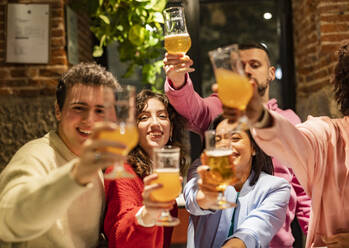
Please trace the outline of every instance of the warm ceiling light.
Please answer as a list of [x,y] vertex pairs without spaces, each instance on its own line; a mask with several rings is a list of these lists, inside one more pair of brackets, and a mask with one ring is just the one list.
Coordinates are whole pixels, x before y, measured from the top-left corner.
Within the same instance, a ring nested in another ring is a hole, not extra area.
[[264,18],[264,19],[268,20],[272,18],[272,14],[268,12],[266,12],[266,14],[265,12],[263,16]]

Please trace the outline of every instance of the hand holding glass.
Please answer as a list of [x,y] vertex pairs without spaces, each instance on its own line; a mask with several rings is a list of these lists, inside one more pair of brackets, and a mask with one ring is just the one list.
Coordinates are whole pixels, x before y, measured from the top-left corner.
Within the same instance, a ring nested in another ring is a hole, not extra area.
[[[232,185],[235,181],[235,175],[233,165],[233,151],[231,148],[231,142],[226,142],[228,143],[218,145],[216,141],[216,134],[215,130],[209,130],[205,132],[205,137],[206,147],[201,157],[201,161],[203,165],[208,165],[210,168],[210,170],[205,178],[206,182],[216,186],[216,190],[219,192],[216,203],[210,208],[215,209],[223,209],[237,206],[235,205],[237,204],[227,201],[223,193],[228,185]],[[225,135],[230,136],[232,132],[228,131]]]
[[[151,196],[155,201],[162,202],[168,202],[176,199],[176,198],[181,192],[181,182],[179,176],[180,152],[180,148],[172,146],[166,146],[162,148],[155,148],[153,151],[153,173],[157,173],[158,178],[152,181],[152,183],[157,183],[162,185],[162,187],[156,190],[152,191]],[[157,220],[156,224],[160,226],[174,226],[179,224],[179,219],[171,216],[169,211],[162,211],[160,218]]]
[[[105,121],[113,122],[117,124],[116,130],[112,131],[104,131],[99,134],[99,138],[102,139],[120,142],[126,145],[126,149],[120,149],[112,147],[107,147],[108,151],[126,156],[132,148],[136,146],[138,142],[138,132],[135,119],[135,115],[136,111],[135,107],[135,103],[136,91],[134,86],[127,85],[120,88],[114,89],[112,93],[106,91],[104,95],[105,115]],[[112,171],[103,176],[108,179],[112,179],[122,177],[133,177],[130,173],[126,172],[123,166],[124,161],[120,161],[114,165]]]
[[165,48],[168,53],[175,54],[184,54],[190,49],[191,45],[191,40],[189,34],[187,30],[185,18],[184,11],[182,7],[172,7],[166,9],[163,11],[165,24],[164,23],[165,37],[165,42],[164,40]]
[[[225,106],[239,110],[242,112],[244,112],[253,94],[253,88],[251,84],[246,77],[241,63],[239,54],[238,45],[234,44],[229,46],[217,49],[209,52],[209,56],[214,70],[216,81],[218,85],[218,96],[222,102]],[[239,130],[243,130],[248,129],[248,118],[244,115],[239,118],[237,128]]]

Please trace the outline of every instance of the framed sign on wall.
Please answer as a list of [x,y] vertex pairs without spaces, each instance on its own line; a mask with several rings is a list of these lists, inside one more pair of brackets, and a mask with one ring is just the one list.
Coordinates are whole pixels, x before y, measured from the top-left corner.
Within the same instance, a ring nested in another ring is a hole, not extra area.
[[45,64],[49,63],[49,31],[50,27],[49,23],[49,11],[50,9],[49,4],[25,4],[9,3],[7,7],[7,19],[6,56],[6,63],[34,63]]

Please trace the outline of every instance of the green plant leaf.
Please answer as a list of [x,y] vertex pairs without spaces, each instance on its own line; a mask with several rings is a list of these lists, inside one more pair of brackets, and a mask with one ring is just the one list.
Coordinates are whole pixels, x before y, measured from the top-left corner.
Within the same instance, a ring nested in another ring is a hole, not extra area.
[[162,10],[166,7],[167,1],[168,0],[152,0],[151,2],[153,3],[153,7],[152,8],[156,11],[160,11],[158,12],[164,11]]
[[118,44],[118,52],[120,61],[127,64],[128,68],[123,77],[128,77],[132,75],[137,71],[136,68],[141,68],[142,80],[143,84],[160,93],[163,86],[164,73],[162,69],[162,58],[164,50],[162,42],[164,38],[161,23],[163,23],[163,17],[161,13],[168,0],[78,0],[81,5],[78,11],[82,10],[87,12],[91,20],[90,25],[90,30],[99,41],[99,46],[94,46],[93,53],[93,57],[99,57],[103,55],[103,48],[116,41]]
[[132,26],[129,31],[128,38],[133,45],[139,46],[143,43],[145,34],[145,28],[137,24],[137,25]]
[[103,54],[103,48],[98,46],[94,46],[93,57],[101,57]]
[[98,17],[103,20],[106,24],[110,24],[110,21],[108,17],[104,15],[99,15]]

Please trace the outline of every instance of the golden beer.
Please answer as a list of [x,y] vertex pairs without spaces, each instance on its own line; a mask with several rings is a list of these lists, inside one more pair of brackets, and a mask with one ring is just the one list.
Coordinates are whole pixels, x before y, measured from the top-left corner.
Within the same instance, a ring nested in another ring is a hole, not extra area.
[[181,192],[181,183],[179,177],[179,169],[167,168],[160,168],[162,169],[157,169],[153,172],[159,175],[157,179],[152,181],[152,184],[157,183],[162,184],[162,188],[152,191],[151,195],[153,199],[159,202],[166,202],[174,200]]
[[219,191],[224,191],[227,186],[234,184],[234,179],[233,156],[232,158],[233,151],[230,149],[215,149],[211,150],[205,150],[205,151],[201,159],[202,160],[202,164],[207,165],[211,168],[206,179],[208,183],[216,185],[216,189]]
[[99,137],[100,139],[104,139],[106,140],[119,142],[124,144],[127,146],[126,149],[121,149],[113,147],[108,147],[107,150],[116,154],[127,155],[130,150],[137,145],[138,141],[138,131],[136,126],[134,125],[125,125],[123,126],[118,126],[116,130],[112,131],[104,131],[100,132]]
[[181,34],[171,35],[165,36],[164,44],[166,49],[168,53],[175,54],[179,54],[184,53],[184,54],[190,49],[191,45],[191,39],[189,35],[189,34],[184,33],[186,34]]
[[253,88],[251,84],[246,77],[238,74],[226,69],[219,68],[215,70],[216,79],[218,84],[218,95],[223,104],[229,107],[233,108],[237,108],[243,111],[246,107],[253,94]]

